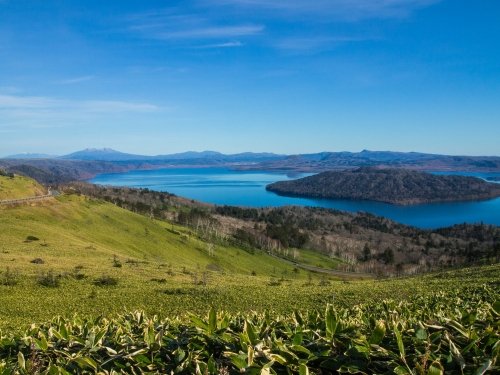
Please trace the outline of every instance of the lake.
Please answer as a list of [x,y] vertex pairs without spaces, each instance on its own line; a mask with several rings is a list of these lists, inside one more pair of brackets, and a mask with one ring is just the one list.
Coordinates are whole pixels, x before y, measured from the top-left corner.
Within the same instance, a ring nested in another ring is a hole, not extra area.
[[[278,181],[294,179],[306,176],[306,174],[292,174],[257,171],[238,171],[222,168],[175,168],[171,169],[147,170],[137,170],[124,173],[106,174],[97,176],[89,181],[95,184],[144,188],[172,193],[183,197],[221,205],[230,205],[254,207],[271,207],[289,205],[316,206],[354,212],[363,211],[386,217],[399,222],[423,228],[437,228],[467,222],[500,225],[500,198],[482,201],[424,204],[411,206],[399,206],[378,202],[350,200],[333,200],[286,197],[264,190],[267,184]],[[473,172],[474,176],[485,178],[498,178],[500,173],[482,174]]]

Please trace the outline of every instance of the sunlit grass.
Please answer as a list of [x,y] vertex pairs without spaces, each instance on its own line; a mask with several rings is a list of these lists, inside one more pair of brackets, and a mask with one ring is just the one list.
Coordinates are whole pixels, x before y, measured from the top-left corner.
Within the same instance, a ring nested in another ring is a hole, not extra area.
[[12,178],[5,176],[0,175],[0,200],[5,200],[22,198],[29,197],[46,194],[46,189],[39,184],[33,180],[26,177],[16,175],[15,178]]

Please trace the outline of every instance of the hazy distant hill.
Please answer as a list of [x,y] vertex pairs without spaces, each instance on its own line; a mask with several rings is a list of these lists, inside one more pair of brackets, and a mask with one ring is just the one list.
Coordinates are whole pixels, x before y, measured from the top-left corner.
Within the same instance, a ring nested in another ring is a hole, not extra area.
[[189,151],[187,152],[155,156],[154,159],[157,160],[183,161],[190,160],[197,160],[216,161],[226,163],[241,163],[248,162],[250,163],[267,161],[284,159],[287,155],[280,155],[272,153],[259,153],[247,152],[235,154],[225,154],[214,151],[203,151],[201,152]]
[[381,169],[366,167],[354,170],[326,172],[292,181],[282,181],[267,185],[266,189],[283,195],[289,195],[333,199],[355,199],[379,201],[396,204],[412,204],[436,202],[486,199],[500,196],[500,184],[489,183],[481,179],[473,177],[435,175],[422,172],[399,169]]
[[55,158],[58,156],[48,154],[36,153],[22,153],[20,154],[10,155],[4,158],[7,159],[50,159]]
[[108,148],[99,149],[91,148],[87,148],[87,149],[79,151],[66,155],[60,157],[60,159],[73,160],[112,161],[138,160],[142,160],[151,159],[151,157],[144,156],[125,153],[121,152]]
[[293,170],[307,172],[318,172],[338,169],[337,170],[368,166],[379,166],[425,170],[444,171],[500,171],[500,157],[496,156],[456,156],[420,153],[416,152],[408,152],[374,151],[364,150],[360,152],[324,152],[312,154],[290,155],[283,159],[277,160],[267,161],[248,167],[248,169],[277,170]]
[[190,151],[179,153],[150,156],[125,153],[108,148],[99,149],[91,148],[79,151],[60,157],[60,159],[71,160],[119,161],[172,161],[177,162],[197,160],[202,162],[206,161],[211,165],[214,161],[227,163],[248,162],[252,162],[256,161],[260,162],[285,158],[285,156],[269,153],[253,153],[249,152],[229,155],[214,151],[201,151],[203,152]]
[[50,185],[65,182],[88,179],[98,174],[116,172],[125,172],[132,169],[140,168],[144,169],[148,167],[137,162],[133,164],[124,162],[124,163],[100,161],[71,160],[49,159],[0,159],[0,167],[10,172],[30,177],[41,183]]

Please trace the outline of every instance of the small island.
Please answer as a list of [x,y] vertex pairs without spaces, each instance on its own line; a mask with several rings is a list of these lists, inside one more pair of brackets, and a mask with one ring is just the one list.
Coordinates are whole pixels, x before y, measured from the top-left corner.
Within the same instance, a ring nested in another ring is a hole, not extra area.
[[325,172],[296,180],[276,182],[266,186],[267,190],[282,195],[314,198],[335,199],[369,200],[401,205],[406,205],[441,202],[480,200],[490,199],[500,196],[500,185],[474,177],[453,175],[436,175],[429,173],[404,169],[383,169],[371,167],[362,167],[354,170]]

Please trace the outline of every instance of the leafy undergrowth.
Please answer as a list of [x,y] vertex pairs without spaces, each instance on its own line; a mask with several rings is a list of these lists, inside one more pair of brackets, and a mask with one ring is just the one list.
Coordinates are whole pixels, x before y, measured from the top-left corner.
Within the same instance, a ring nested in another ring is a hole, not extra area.
[[500,310],[499,293],[497,289],[483,285],[417,296],[411,301],[384,300],[376,304],[362,304],[351,307],[328,305],[325,311],[303,311],[283,316],[266,313],[239,314],[217,313],[212,309],[205,320],[192,315],[189,322],[177,319],[160,320],[157,316],[149,317],[144,312],[133,312],[114,318],[82,319],[76,316],[72,319],[57,318],[46,324],[34,325],[24,333],[0,336],[0,374],[20,373],[25,374],[159,373],[200,374],[272,374],[391,373],[395,374],[494,373],[499,370],[498,363],[500,352]]

